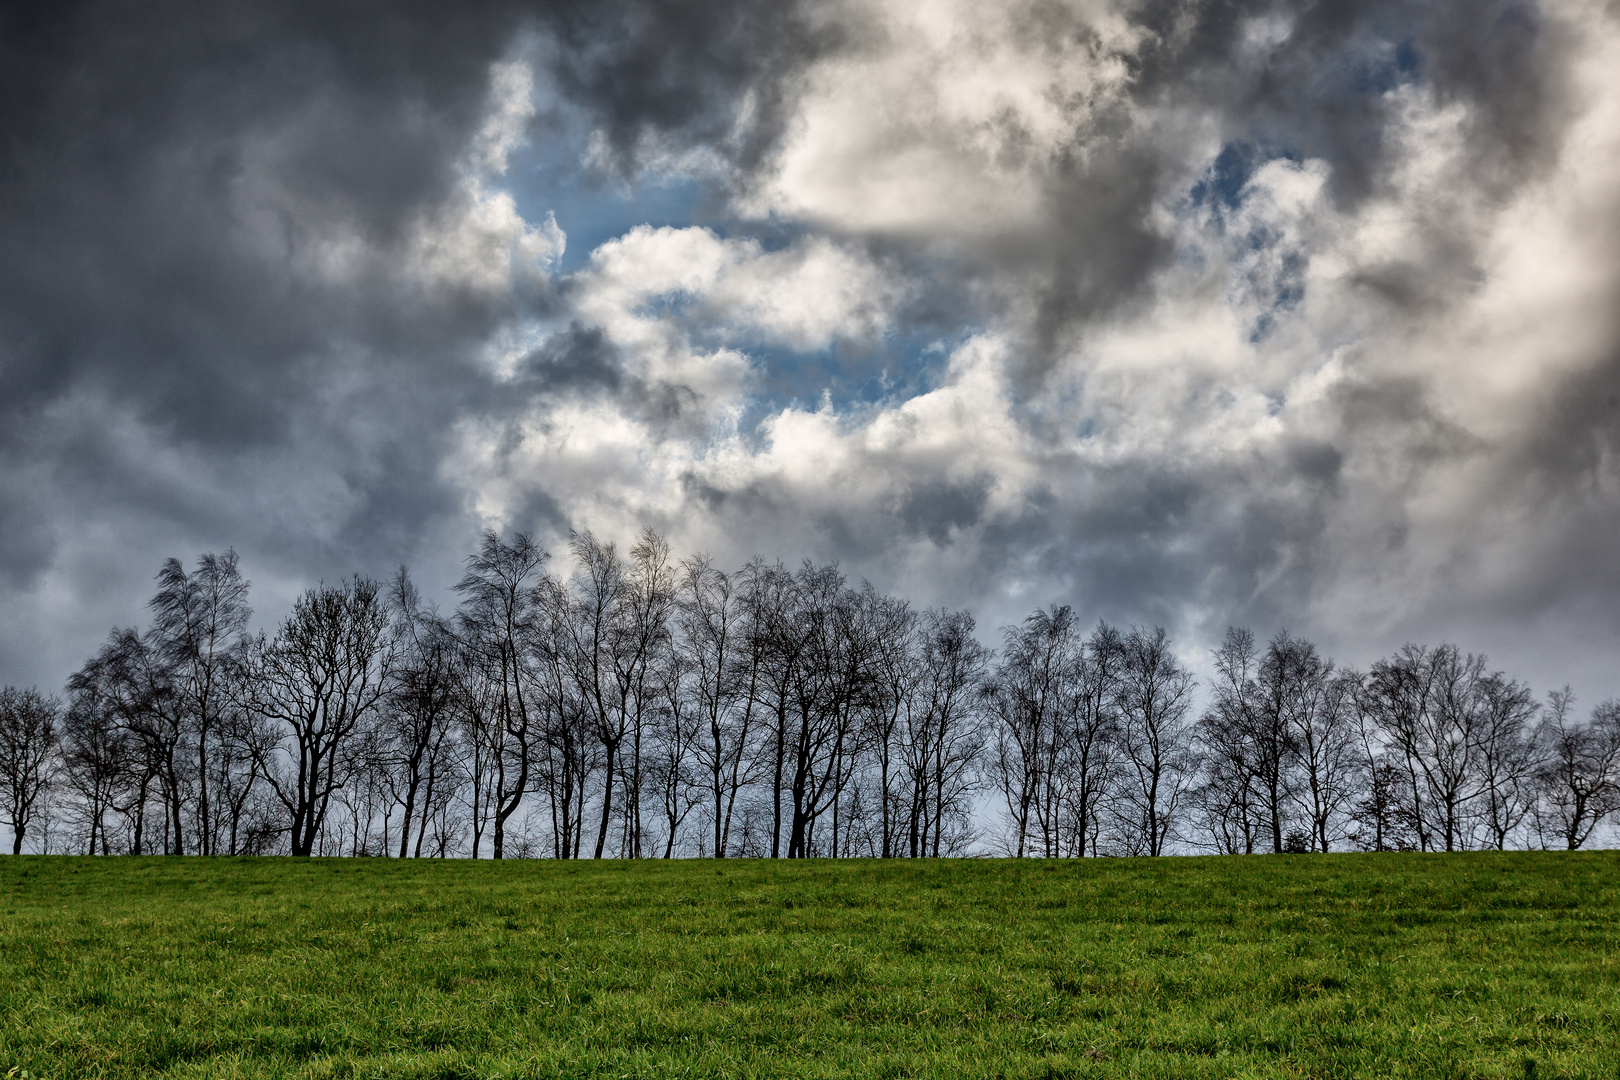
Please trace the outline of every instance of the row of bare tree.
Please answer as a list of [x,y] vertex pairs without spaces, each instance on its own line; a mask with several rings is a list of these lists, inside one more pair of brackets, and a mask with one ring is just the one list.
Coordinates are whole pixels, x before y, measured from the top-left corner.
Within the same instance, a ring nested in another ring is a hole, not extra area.
[[1577,849],[1620,810],[1620,703],[1606,702],[1578,721],[1567,688],[1538,704],[1528,688],[1452,645],[1406,646],[1365,673],[1339,669],[1308,642],[1281,632],[1262,649],[1246,629],[1231,628],[1216,653],[1202,713],[1195,713],[1193,679],[1170,651],[1163,630],[1121,632],[1103,623],[1084,634],[1068,608],[1054,608],[1005,631],[1005,647],[984,692],[993,739],[987,774],[1005,801],[1010,853],[1050,856],[1202,850],[1237,853],[1362,849],[1444,851],[1525,846]]
[[934,856],[992,851],[1022,856],[1386,849],[1449,850],[1527,845],[1579,848],[1620,808],[1620,706],[1608,701],[1579,721],[1566,689],[1538,703],[1527,688],[1453,646],[1408,646],[1364,673],[1339,670],[1309,643],[1281,633],[1262,649],[1246,629],[1228,631],[1199,714],[1194,681],[1162,630],[1082,628],[1068,607],[1039,611],[1006,631],[999,654],[980,644],[969,613],[916,609],[902,599],[850,584],[836,567],[754,562],[728,574],[703,557],[675,560],[663,538],[648,530],[627,553],[584,532],[571,538],[572,574],[559,576],[530,537],[486,535],[456,589],[461,601],[449,615],[425,605],[404,569],[386,586],[363,577],[306,591],[274,634],[249,634],[248,586],[232,553],[163,565],[146,630],[119,629],[69,681],[66,704],[33,691],[0,691],[0,795],[15,850],[150,853],[535,857]]

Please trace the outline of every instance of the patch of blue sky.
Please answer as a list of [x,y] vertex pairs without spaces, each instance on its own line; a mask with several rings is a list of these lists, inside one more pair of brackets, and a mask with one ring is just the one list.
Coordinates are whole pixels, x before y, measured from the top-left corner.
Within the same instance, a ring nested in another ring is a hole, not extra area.
[[1225,213],[1237,208],[1242,203],[1245,191],[1255,172],[1268,162],[1281,159],[1299,163],[1303,155],[1289,146],[1264,140],[1234,140],[1223,145],[1217,155],[1188,192],[1189,201],[1194,208],[1207,208],[1219,224],[1224,224]]
[[762,219],[739,220],[727,211],[728,197],[715,178],[645,170],[632,180],[620,179],[590,162],[589,135],[580,119],[555,112],[536,125],[526,142],[512,150],[503,183],[524,219],[539,222],[551,211],[567,237],[566,249],[556,268],[563,275],[583,267],[599,245],[622,236],[637,226],[684,228],[702,226],[722,237],[749,236],[770,252],[790,245],[807,231],[802,225],[772,216]]
[[539,134],[528,147],[512,153],[505,182],[522,217],[537,222],[551,212],[567,237],[565,252],[556,268],[564,274],[581,268],[600,244],[621,236],[640,224],[684,228],[693,225],[704,196],[703,183],[693,178],[674,176],[648,176],[631,185],[602,174],[584,162],[583,146],[570,140],[554,141]]
[[[527,141],[512,149],[503,183],[525,220],[539,221],[552,212],[568,240],[557,270],[562,276],[582,268],[599,246],[640,226],[684,228],[702,226],[725,238],[749,237],[768,252],[788,247],[812,231],[802,223],[778,217],[740,219],[727,211],[726,193],[713,178],[646,171],[631,183],[606,173],[589,161],[589,132],[582,117],[556,105],[540,93],[543,114]],[[859,413],[882,403],[908,399],[938,386],[953,350],[980,328],[964,322],[946,325],[935,319],[923,324],[900,323],[873,342],[841,341],[822,349],[797,350],[753,339],[733,326],[712,330],[691,326],[694,345],[701,349],[734,348],[748,356],[755,370],[757,394],[738,426],[744,432],[754,429],[759,419],[791,406],[814,409],[826,404],[840,413]],[[639,314],[681,318],[693,303],[693,298],[673,292],[652,299]]]
[[879,407],[890,406],[929,392],[942,384],[951,353],[971,335],[965,327],[961,333],[942,338],[934,327],[925,331],[913,328],[893,331],[874,343],[836,343],[825,349],[802,351],[757,343],[735,342],[731,344],[748,356],[755,372],[754,394],[739,420],[738,429],[745,437],[757,433],[760,422],[789,408],[812,411],[828,408],[842,417],[858,418]]

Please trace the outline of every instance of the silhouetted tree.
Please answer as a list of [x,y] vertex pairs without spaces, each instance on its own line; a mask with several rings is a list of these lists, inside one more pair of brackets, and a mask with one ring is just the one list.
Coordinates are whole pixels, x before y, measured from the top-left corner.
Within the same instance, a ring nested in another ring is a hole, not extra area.
[[974,621],[967,611],[925,610],[915,642],[918,650],[916,684],[906,703],[901,759],[908,779],[909,800],[906,809],[906,837],[910,857],[940,856],[946,848],[946,831],[953,817],[959,821],[956,835],[966,831],[970,797],[978,782],[977,771],[986,740],[982,708],[984,683],[991,654],[974,636]]
[[377,582],[359,576],[343,584],[313,588],[300,596],[274,638],[259,637],[246,652],[239,705],[261,721],[251,729],[250,745],[265,779],[285,811],[292,855],[310,856],[323,830],[333,794],[352,779],[362,763],[356,760],[357,735],[381,707],[390,688],[398,647],[387,604]]
[[127,800],[135,778],[137,749],[111,709],[90,689],[73,693],[64,717],[62,745],[63,782],[72,796],[86,854],[112,854],[112,841],[106,816]]
[[503,542],[495,532],[486,532],[479,552],[467,559],[467,572],[455,588],[464,598],[456,619],[465,643],[478,659],[467,671],[483,676],[495,689],[484,701],[490,711],[482,730],[488,741],[494,859],[503,858],[506,823],[516,812],[530,786],[535,747],[543,735],[545,702],[532,692],[530,666],[538,610],[537,578],[549,554],[527,535],[519,533],[510,545]]
[[1543,837],[1562,844],[1568,850],[1579,849],[1603,821],[1620,810],[1620,702],[1606,701],[1597,706],[1586,723],[1571,719],[1572,697],[1567,690],[1552,695],[1541,735],[1548,754],[1535,774],[1542,793],[1538,824]]
[[10,686],[0,689],[0,798],[13,838],[12,855],[21,854],[26,833],[35,822],[55,773],[61,705],[56,699],[43,696],[33,689],[23,690]]
[[676,648],[685,659],[686,683],[699,728],[692,747],[694,758],[704,775],[709,800],[714,857],[723,858],[729,854],[732,822],[739,793],[757,778],[766,763],[759,751],[759,686],[763,661],[762,650],[748,648],[747,595],[731,576],[715,568],[705,555],[686,560],[680,567]]
[[1165,854],[1194,772],[1186,714],[1190,710],[1194,679],[1172,655],[1165,630],[1134,628],[1124,639],[1119,696],[1122,750],[1127,766],[1116,809],[1129,849],[1153,856]]
[[1028,852],[1033,830],[1042,856],[1057,856],[1062,798],[1066,700],[1081,647],[1071,608],[1056,605],[1050,612],[1040,609],[1017,626],[1005,628],[1002,657],[988,686],[988,708],[996,723],[995,754],[991,765],[1013,827],[1012,853],[1021,858]]
[[241,646],[251,612],[246,603],[251,584],[241,576],[234,549],[220,555],[210,553],[200,556],[195,570],[189,575],[177,558],[167,559],[158,575],[159,589],[147,606],[154,612],[149,645],[168,670],[167,677],[195,762],[194,797],[197,849],[203,855],[213,854],[216,837],[210,795],[212,741],[224,725],[230,704],[228,681],[236,670],[233,655]]

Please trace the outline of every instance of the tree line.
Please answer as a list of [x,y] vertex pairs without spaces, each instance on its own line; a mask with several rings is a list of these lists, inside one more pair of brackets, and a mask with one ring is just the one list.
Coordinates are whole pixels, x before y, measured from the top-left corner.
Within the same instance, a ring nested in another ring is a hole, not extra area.
[[1581,717],[1567,688],[1538,701],[1527,686],[1453,645],[1408,645],[1364,672],[1338,668],[1309,642],[1282,632],[1263,645],[1245,628],[1228,629],[1202,697],[1162,628],[1083,627],[1071,607],[1038,610],[986,648],[968,611],[920,610],[826,565],[754,561],[728,572],[702,556],[676,560],[663,536],[648,530],[626,552],[583,531],[571,535],[572,573],[552,572],[548,553],[528,536],[486,533],[455,589],[460,603],[446,614],[423,602],[406,569],[385,583],[359,576],[306,590],[274,633],[250,633],[249,587],[234,552],[163,564],[147,628],[118,628],[67,682],[65,699],[10,687],[0,691],[0,806],[17,852],[424,857],[933,857],[990,852],[1022,857],[1543,847],[1578,849],[1620,810],[1620,703],[1608,700]]

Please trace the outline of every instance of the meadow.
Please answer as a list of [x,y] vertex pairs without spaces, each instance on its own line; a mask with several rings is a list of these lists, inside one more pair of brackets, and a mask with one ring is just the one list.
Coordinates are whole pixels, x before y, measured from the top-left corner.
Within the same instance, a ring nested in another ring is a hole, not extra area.
[[455,861],[18,857],[0,859],[0,1076],[573,1077],[1620,1077],[1620,852],[1341,855],[1073,861],[495,863]]

